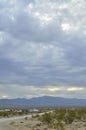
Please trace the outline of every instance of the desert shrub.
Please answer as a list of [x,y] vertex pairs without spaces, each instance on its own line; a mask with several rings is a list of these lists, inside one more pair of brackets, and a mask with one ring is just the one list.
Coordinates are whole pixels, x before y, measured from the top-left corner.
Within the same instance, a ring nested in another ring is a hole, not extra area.
[[24,123],[22,120],[20,123]]
[[56,118],[56,119],[60,121],[64,119],[65,118],[65,114],[61,113],[59,113]]
[[25,117],[25,120],[29,119],[27,118],[29,117]]
[[61,122],[57,122],[54,124],[54,128],[58,130],[64,130],[64,124]]
[[64,120],[66,124],[71,124],[76,118],[76,114],[75,110],[70,110],[72,109],[68,110],[67,109]]
[[36,124],[36,126],[41,126],[41,123],[37,123],[39,124]]
[[66,116],[64,119],[65,123],[67,124],[71,124],[74,120],[74,118],[70,116]]
[[51,122],[52,118],[51,119],[51,114],[49,113],[44,113],[46,114],[42,115],[41,121],[48,124]]

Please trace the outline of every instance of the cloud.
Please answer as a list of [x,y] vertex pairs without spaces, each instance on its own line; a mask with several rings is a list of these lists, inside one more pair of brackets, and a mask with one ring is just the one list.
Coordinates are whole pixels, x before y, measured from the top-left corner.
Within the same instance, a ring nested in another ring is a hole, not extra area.
[[[86,68],[86,30],[86,19],[85,0],[79,1],[80,0],[73,1],[75,0],[66,0],[62,1],[58,0],[49,0],[45,1],[35,0],[4,0],[2,1],[0,0],[0,84],[5,88],[9,83],[9,86],[14,85],[20,86],[21,92],[23,88],[25,86],[29,86],[26,88],[30,89],[30,85],[35,87],[31,89],[37,89],[38,86],[40,90],[39,93],[45,92],[42,88],[47,89],[48,86],[53,86],[50,88],[51,92],[48,89],[47,92],[48,96],[52,91],[54,96],[56,90],[60,90],[63,88],[60,86],[64,86],[65,90],[66,90],[66,86],[72,86],[72,88],[67,89],[69,90],[76,89],[75,86],[79,87],[84,88],[86,87],[86,82],[85,78],[86,76],[85,72]],[[58,91],[59,95],[65,96],[68,93],[70,93],[72,98],[72,91],[66,91],[66,92],[62,91]],[[12,97],[11,93],[14,87],[10,87],[11,92],[7,92],[8,97]],[[20,89],[16,88],[17,91],[14,97],[18,97]],[[78,88],[75,93],[75,97],[79,95]],[[22,93],[20,93],[20,97],[27,95]],[[4,93],[5,89],[4,88],[2,96],[7,95]],[[83,95],[80,96],[83,97]]]
[[81,91],[85,89],[82,87],[70,87],[72,88],[68,88],[67,91]]
[[[81,98],[77,96],[80,95],[78,94],[82,95],[82,98],[85,98],[85,88],[78,86],[80,87],[68,86],[69,87],[65,86],[46,86],[41,88],[39,85],[39,87],[31,86],[25,85],[27,86],[23,85],[15,84],[16,85],[12,84],[6,84],[6,86],[2,85],[0,85],[0,91],[1,89],[0,94],[0,98],[17,98],[19,96],[21,98],[32,98],[34,94],[34,97],[45,96],[45,95],[54,96],[63,97],[68,98],[66,97],[73,98]],[[6,91],[6,87],[8,88]],[[18,92],[18,96],[17,94]]]

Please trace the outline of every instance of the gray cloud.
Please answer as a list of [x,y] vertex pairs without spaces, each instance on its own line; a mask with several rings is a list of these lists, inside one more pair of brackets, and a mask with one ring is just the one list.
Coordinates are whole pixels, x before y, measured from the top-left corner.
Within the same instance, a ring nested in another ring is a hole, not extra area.
[[[60,88],[63,86],[72,87],[70,86],[84,87],[85,89],[86,83],[85,79],[86,75],[85,73],[86,69],[86,58],[85,60],[86,54],[86,17],[85,19],[86,14],[85,7],[86,3],[85,0],[79,1],[81,2],[70,0],[71,1],[66,0],[62,1],[50,0],[45,1],[35,0],[25,0],[27,1],[21,0],[4,0],[2,1],[0,0],[0,82],[1,86],[3,86],[0,90],[4,89],[0,93],[0,99],[5,95],[12,97],[11,93],[13,92],[16,84],[19,88],[16,87],[16,91],[13,97],[21,97],[26,95],[26,88],[24,94],[22,93],[25,85],[28,90],[30,89],[31,95],[28,91],[31,97],[38,94],[31,91],[39,88],[39,95],[44,95],[44,93],[47,95],[51,95],[55,96],[56,94],[59,96],[64,96],[68,95],[68,97],[74,97],[72,96],[79,97],[80,92],[76,91],[74,96],[70,90],[70,92],[64,91],[60,91],[52,94],[50,91],[46,90],[48,85],[53,87],[55,86]],[[81,92],[81,99],[85,92]],[[7,86],[11,90],[7,92]],[[21,91],[19,92],[20,87]],[[46,88],[44,91],[43,88]]]

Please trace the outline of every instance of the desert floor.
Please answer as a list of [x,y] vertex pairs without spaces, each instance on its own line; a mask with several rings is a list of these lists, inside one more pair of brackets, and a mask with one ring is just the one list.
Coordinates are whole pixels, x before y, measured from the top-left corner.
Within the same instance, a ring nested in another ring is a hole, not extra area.
[[[16,129],[14,130],[63,130],[59,128],[55,129],[49,127],[48,125],[44,124],[36,118],[28,118],[30,119],[25,119],[17,121],[13,121],[8,124],[9,127],[14,129],[12,129],[12,130]],[[66,125],[64,126],[64,130],[86,130],[86,122],[80,121],[76,122],[78,121],[71,123],[73,124]]]

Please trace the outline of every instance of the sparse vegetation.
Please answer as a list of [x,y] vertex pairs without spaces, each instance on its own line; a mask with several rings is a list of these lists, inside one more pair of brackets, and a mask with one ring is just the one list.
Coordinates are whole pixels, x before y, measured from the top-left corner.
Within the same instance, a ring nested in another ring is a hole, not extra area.
[[[24,120],[20,120],[19,122],[11,122],[10,125],[17,128],[24,128],[30,130],[28,129],[39,130],[82,130],[82,127],[84,128],[83,130],[86,130],[86,108],[76,108],[78,109],[70,108],[57,108],[59,109],[55,109],[44,111],[44,114],[32,113],[30,114],[32,114],[32,118],[27,117],[27,114],[26,117],[25,116]],[[20,115],[23,113],[19,114],[18,112],[8,111],[10,112],[3,112],[2,116],[10,116],[10,114],[13,115]],[[24,112],[23,114],[25,114]],[[52,112],[49,112],[50,111]]]
[[6,111],[2,110],[4,111],[0,111],[0,117],[8,117],[19,116],[26,115],[26,113],[21,111],[21,112],[16,111],[14,110]]
[[86,121],[86,109],[85,108],[77,109],[68,108],[66,109],[57,109],[50,113],[46,113],[39,118],[39,121],[40,119],[43,123],[48,124],[48,127],[51,128],[58,130],[65,130],[65,125],[69,125],[73,123],[75,121],[82,121],[82,119],[85,123]]
[[44,116],[43,114],[41,118],[40,118],[42,122],[47,123],[45,124],[50,124],[52,119],[51,114],[49,113],[45,113]]

